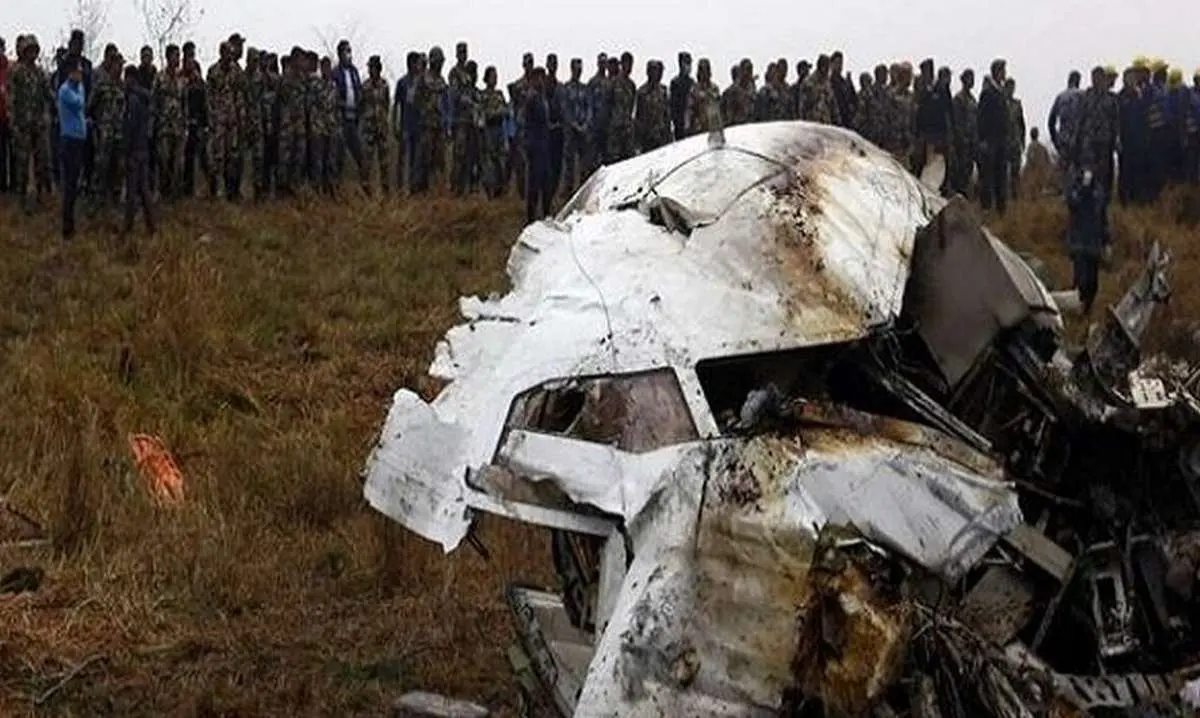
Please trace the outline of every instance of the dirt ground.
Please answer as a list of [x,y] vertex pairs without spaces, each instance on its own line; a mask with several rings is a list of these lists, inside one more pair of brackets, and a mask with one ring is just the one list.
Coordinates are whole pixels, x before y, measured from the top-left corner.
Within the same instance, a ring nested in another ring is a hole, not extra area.
[[[491,560],[465,547],[447,560],[438,548],[391,526],[361,501],[359,475],[396,388],[408,385],[430,396],[437,388],[424,376],[435,341],[457,318],[457,296],[504,289],[503,264],[523,219],[516,202],[440,199],[280,203],[257,207],[197,202],[170,208],[158,239],[138,238],[136,258],[119,246],[112,228],[90,224],[66,247],[59,241],[51,210],[26,219],[10,201],[0,200],[3,254],[0,270],[0,492],[44,522],[54,540],[52,550],[0,553],[0,572],[19,565],[41,566],[46,574],[38,592],[0,601],[0,716],[378,716],[405,690],[423,687],[512,709],[515,700],[503,651],[513,635],[501,588],[510,581],[550,584],[548,539],[539,532],[493,520],[481,534]],[[1200,195],[1178,192],[1153,209],[1116,212],[1116,266],[1102,278],[1102,302],[1111,302],[1138,271],[1140,253],[1156,237],[1175,252],[1175,294],[1156,342],[1178,351],[1192,351],[1188,318],[1200,316]],[[1065,214],[1058,199],[1024,202],[990,226],[1016,248],[1045,258],[1056,287],[1069,276],[1061,251]],[[157,510],[150,504],[133,468],[126,436],[139,432],[157,434],[169,445],[185,476],[187,497],[183,510]]]

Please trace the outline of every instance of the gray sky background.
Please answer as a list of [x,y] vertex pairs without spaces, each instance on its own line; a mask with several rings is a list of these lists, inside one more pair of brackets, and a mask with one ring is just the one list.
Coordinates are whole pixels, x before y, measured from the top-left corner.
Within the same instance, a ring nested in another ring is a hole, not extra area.
[[[629,50],[635,55],[637,82],[643,81],[645,60],[656,57],[666,63],[668,79],[675,72],[675,53],[686,48],[695,58],[710,57],[718,84],[728,84],[728,67],[743,55],[751,58],[759,75],[768,60],[787,57],[793,74],[796,60],[841,48],[854,75],[878,62],[931,56],[958,71],[967,65],[984,72],[992,57],[1006,56],[1030,125],[1044,126],[1049,105],[1072,67],[1086,71],[1095,64],[1127,65],[1138,54],[1157,56],[1181,66],[1189,79],[1200,61],[1200,5],[1174,0],[1144,5],[1106,0],[1010,0],[1001,3],[978,0],[837,0],[800,6],[784,0],[689,0],[611,0],[599,3],[554,2],[545,0],[357,0],[351,5],[331,0],[195,0],[204,11],[191,34],[206,65],[214,57],[218,41],[237,29],[252,46],[286,50],[296,43],[322,50],[320,36],[348,35],[355,43],[356,63],[363,69],[370,54],[381,54],[393,83],[407,51],[439,44],[452,60],[454,42],[466,39],[479,66],[497,65],[502,85],[517,75],[522,52],[533,51],[540,65],[548,51],[557,51],[564,78],[570,56],[585,58],[585,77],[593,71],[596,52]],[[0,19],[0,35],[11,41],[19,31],[35,31],[45,49],[59,40],[68,25],[75,0],[6,0]],[[109,0],[108,29],[100,40],[117,42],[129,59],[147,39],[133,0]]]

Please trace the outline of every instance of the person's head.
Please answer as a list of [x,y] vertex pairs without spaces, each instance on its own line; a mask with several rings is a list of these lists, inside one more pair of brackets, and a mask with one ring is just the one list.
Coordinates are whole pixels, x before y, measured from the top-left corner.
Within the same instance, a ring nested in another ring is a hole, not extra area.
[[754,80],[754,69],[752,61],[748,58],[743,58],[738,65],[738,81],[744,86],[749,86]]
[[879,63],[874,69],[874,85],[879,88],[886,87],[888,83],[889,73],[887,64]]
[[144,45],[140,50],[139,57],[140,55],[140,61],[143,66],[149,66],[153,64],[154,60],[154,50],[148,45]]
[[1030,131],[1030,135],[1031,141],[1035,143],[1038,142],[1040,134],[1038,127],[1033,127]]
[[1107,89],[1107,77],[1105,69],[1101,66],[1097,65],[1091,70],[1091,86],[1098,89]]
[[352,51],[352,47],[350,43],[347,39],[341,39],[336,46],[336,51],[339,64],[343,66],[349,66],[352,62],[353,55]]
[[802,60],[798,62],[796,67],[797,71],[797,78],[798,82],[802,82],[807,79],[811,72],[811,63],[807,60]]
[[859,80],[859,85],[861,90],[865,91],[871,88],[873,80],[871,74],[865,71],[860,73]]
[[411,74],[417,71],[420,55],[417,51],[409,51],[406,56],[406,70]]
[[940,67],[937,73],[936,81],[938,88],[948,88],[952,81],[952,70],[948,67]]
[[523,72],[527,77],[531,74],[534,68],[534,57],[532,52],[525,52],[522,57],[522,68]]
[[246,51],[246,56],[247,70],[251,72],[257,72],[261,67],[261,55],[259,50],[249,46]]
[[1016,84],[1014,78],[1007,78],[1004,83],[1004,91],[1006,95],[1011,98],[1015,96]]
[[139,73],[137,66],[131,64],[125,66],[123,74],[124,81],[127,86],[136,86],[140,84]]
[[539,92],[545,89],[546,72],[544,68],[540,67],[534,67],[531,71],[529,81],[532,88],[535,92]]
[[483,77],[486,88],[490,90],[494,90],[497,83],[497,72],[495,66],[486,66]]
[[819,78],[827,78],[830,72],[831,58],[827,55],[822,54],[818,57],[816,65],[816,71]]
[[1081,73],[1077,70],[1071,70],[1068,76],[1067,82],[1068,88],[1075,89],[1079,89],[1081,82]]
[[168,68],[175,70],[179,68],[180,62],[180,49],[178,45],[171,44],[166,47],[165,54]]
[[440,72],[444,65],[445,59],[444,53],[440,46],[433,46],[429,52],[429,70],[436,74]]
[[700,82],[707,83],[711,81],[711,66],[709,60],[706,58],[701,58],[697,64],[697,77]]
[[776,61],[776,80],[781,83],[785,83],[786,81],[789,70],[789,64],[785,58],[779,57]]
[[583,63],[582,58],[576,57],[570,60],[570,67],[571,79],[577,81],[582,77]]
[[468,59],[468,44],[464,41],[460,41],[456,44],[455,53],[456,60],[459,65],[464,65]]
[[990,75],[997,85],[1002,85],[1005,81],[1007,77],[1007,64],[1004,59],[998,58],[993,60],[990,66]]
[[548,78],[556,78],[558,67],[558,59],[556,53],[549,53],[546,58],[545,67]]
[[680,74],[686,76],[690,74],[692,67],[692,57],[689,52],[682,51],[679,52],[677,57],[679,70]]
[[240,61],[243,55],[245,39],[240,34],[235,32],[229,37],[228,41],[232,54],[232,59],[235,61]]
[[26,35],[24,44],[19,50],[19,59],[29,63],[35,62],[40,54],[40,46],[35,35],[29,34]]
[[606,71],[607,67],[607,54],[603,52],[597,53],[597,73],[602,74]]
[[468,60],[464,66],[464,73],[465,71],[469,83],[471,87],[475,86],[478,79],[478,68],[477,63],[473,60]]
[[626,51],[621,54],[620,63],[621,71],[624,76],[629,76],[632,72],[634,64],[634,57],[630,52]]
[[259,58],[264,70],[268,73],[274,75],[279,73],[280,69],[280,59],[274,52],[265,54],[265,61]]
[[652,83],[657,83],[661,81],[664,71],[663,65],[661,61],[652,59],[647,62],[646,71],[648,79]]
[[973,89],[975,84],[975,76],[974,71],[970,69],[966,69],[961,73],[960,78],[963,88],[967,90]]
[[222,42],[219,46],[219,58],[220,62],[227,64],[233,60],[233,51],[231,45],[227,42]]
[[322,77],[327,78],[331,76],[332,72],[332,59],[328,56],[323,56],[320,60],[320,73]]
[[842,51],[838,50],[833,52],[830,58],[830,73],[840,77],[844,69],[844,57]]
[[620,76],[620,58],[615,56],[608,58],[607,65],[607,73],[608,77],[615,78]]
[[70,34],[68,45],[68,49],[69,53],[76,56],[81,55],[85,47],[85,33],[79,29],[73,29]]
[[926,58],[919,63],[919,68],[921,79],[927,84],[931,84],[934,79],[935,64],[932,58]]
[[372,55],[368,60],[368,75],[373,79],[377,79],[381,77],[382,69],[382,65],[381,58],[377,55]]
[[195,59],[195,44],[191,41],[186,41],[182,47],[183,59],[190,61]]

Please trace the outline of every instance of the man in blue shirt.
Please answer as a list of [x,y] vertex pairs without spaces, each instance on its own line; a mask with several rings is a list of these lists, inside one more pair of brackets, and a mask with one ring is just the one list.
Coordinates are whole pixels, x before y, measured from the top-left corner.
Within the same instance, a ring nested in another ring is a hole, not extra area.
[[66,60],[67,80],[58,89],[57,100],[59,123],[59,147],[63,187],[62,210],[62,233],[64,240],[73,237],[75,226],[75,206],[88,133],[85,112],[86,102],[83,69],[77,57]]
[[394,97],[394,117],[395,135],[400,143],[397,185],[411,185],[412,165],[416,150],[416,141],[419,119],[417,109],[413,103],[421,57],[420,53],[413,51],[408,53],[406,60],[407,73],[397,81]]

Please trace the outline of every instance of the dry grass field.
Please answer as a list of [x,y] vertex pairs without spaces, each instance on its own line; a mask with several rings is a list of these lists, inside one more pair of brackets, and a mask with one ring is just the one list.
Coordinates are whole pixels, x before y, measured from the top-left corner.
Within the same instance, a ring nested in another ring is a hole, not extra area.
[[[444,561],[440,549],[394,528],[364,505],[358,477],[396,387],[413,386],[430,396],[437,388],[423,377],[436,338],[457,319],[457,296],[503,289],[503,263],[523,217],[517,203],[433,198],[231,206],[201,201],[167,210],[158,238],[137,237],[137,257],[123,251],[111,229],[89,225],[67,246],[60,241],[51,211],[27,219],[6,199],[0,208],[0,491],[45,523],[53,548],[0,554],[0,574],[18,565],[42,566],[46,577],[36,593],[0,599],[0,716],[379,716],[401,692],[420,686],[511,708],[514,700],[503,651],[512,634],[501,590],[508,580],[552,581],[545,535],[494,521],[482,533],[490,561],[466,547]],[[1118,265],[1101,279],[1105,303],[1137,272],[1139,252],[1153,236],[1166,241],[1178,258],[1170,320],[1200,316],[1200,210],[1198,197],[1180,192],[1153,209],[1117,212]],[[1068,276],[1059,248],[1066,216],[1055,199],[1025,203],[991,226],[1015,247],[1042,255],[1059,284]],[[187,502],[181,510],[155,509],[138,481],[125,437],[139,431],[163,437],[186,479]],[[1158,337],[1178,349],[1185,331]]]

